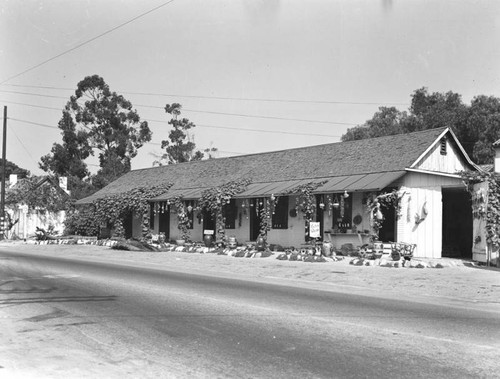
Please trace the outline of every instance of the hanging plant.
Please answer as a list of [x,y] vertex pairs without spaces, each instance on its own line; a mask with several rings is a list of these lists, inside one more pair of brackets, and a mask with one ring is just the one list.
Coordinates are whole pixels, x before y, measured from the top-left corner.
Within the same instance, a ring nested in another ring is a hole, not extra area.
[[259,232],[261,236],[265,238],[267,237],[267,233],[271,230],[271,218],[272,220],[271,211],[271,202],[269,199],[265,199],[262,205],[262,207],[259,214],[260,224],[260,228]]
[[374,237],[378,239],[379,232],[382,227],[382,224],[384,220],[384,216],[382,210],[384,208],[394,207],[396,214],[398,219],[401,215],[401,200],[405,193],[406,192],[401,193],[399,190],[394,190],[390,192],[386,192],[378,194],[372,193],[366,197],[365,204],[370,214],[371,226],[374,233]]
[[239,179],[241,180],[231,181],[220,186],[211,188],[203,191],[199,204],[200,207],[210,211],[216,222],[217,233],[216,238],[219,240],[224,240],[225,236],[225,219],[223,211],[224,205],[229,204],[231,199],[236,195],[244,191],[250,183],[250,179]]

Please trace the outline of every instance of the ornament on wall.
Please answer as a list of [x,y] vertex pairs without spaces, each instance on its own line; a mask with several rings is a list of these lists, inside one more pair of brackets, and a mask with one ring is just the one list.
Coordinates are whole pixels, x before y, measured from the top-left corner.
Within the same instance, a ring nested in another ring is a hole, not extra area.
[[428,214],[427,205],[427,203],[426,200],[422,206],[420,213],[416,213],[415,216],[415,224],[417,225],[424,221],[426,218]]

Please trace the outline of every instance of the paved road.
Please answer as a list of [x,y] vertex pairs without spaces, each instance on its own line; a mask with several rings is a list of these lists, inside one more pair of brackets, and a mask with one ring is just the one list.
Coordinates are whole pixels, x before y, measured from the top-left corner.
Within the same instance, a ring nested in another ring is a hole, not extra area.
[[470,309],[412,303],[402,299],[388,300],[324,291],[181,273],[161,269],[141,268],[0,251],[0,337],[3,341],[0,353],[0,373],[18,373],[20,377],[114,377],[303,378],[458,378],[497,377],[500,366],[500,314]]

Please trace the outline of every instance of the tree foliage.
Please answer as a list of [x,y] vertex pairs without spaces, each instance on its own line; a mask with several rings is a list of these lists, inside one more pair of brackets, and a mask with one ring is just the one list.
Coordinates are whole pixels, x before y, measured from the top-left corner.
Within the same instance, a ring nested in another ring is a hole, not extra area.
[[491,163],[494,155],[492,144],[500,138],[500,99],[492,96],[478,96],[473,99],[470,105],[464,104],[459,94],[451,92],[443,93],[429,93],[427,88],[419,88],[412,94],[411,103],[408,112],[399,110],[394,107],[380,107],[373,117],[362,125],[351,128],[342,136],[342,141],[347,141],[405,133],[442,127],[448,127],[452,129],[470,157],[478,163]]
[[[5,165],[6,178],[8,179],[11,174],[15,174],[18,175],[18,179],[22,179],[27,177],[30,176],[30,172],[27,170],[20,167],[16,164],[8,160],[6,160]],[[0,157],[0,167],[3,167],[3,161]]]
[[41,158],[40,167],[44,170],[59,176],[73,177],[82,180],[90,178],[85,160],[97,150],[99,154],[99,163],[101,168],[93,179],[94,184],[97,189],[101,188],[130,170],[131,166],[131,159],[137,155],[138,150],[146,142],[151,141],[151,132],[146,121],[140,121],[139,114],[132,107],[131,102],[111,90],[102,77],[95,75],[86,77],[78,83],[75,94],[71,96],[64,109],[62,117],[58,124],[63,137],[63,144],[55,143],[50,153]]
[[[180,118],[182,106],[178,103],[174,103],[172,104],[166,104],[165,109],[166,113],[171,114],[172,118],[168,123],[173,129],[169,132],[168,139],[161,142],[161,146],[165,151],[160,160],[153,163],[157,164],[172,164],[200,160],[204,158],[204,154],[201,150],[196,150],[196,146],[188,132],[197,125],[186,118]],[[211,157],[213,153],[218,150],[215,148],[211,148],[204,151]]]

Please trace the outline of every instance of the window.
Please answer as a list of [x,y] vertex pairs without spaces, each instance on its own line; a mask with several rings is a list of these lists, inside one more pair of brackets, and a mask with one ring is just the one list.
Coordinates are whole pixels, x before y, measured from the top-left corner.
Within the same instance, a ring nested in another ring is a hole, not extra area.
[[275,203],[274,213],[272,215],[272,229],[288,229],[288,216],[289,196],[281,196],[283,197],[278,197]]
[[447,153],[447,143],[446,138],[442,138],[440,142],[440,151],[441,155],[446,155]]
[[235,229],[235,224],[237,212],[236,204],[235,199],[230,199],[230,200],[229,204],[224,205],[223,212],[225,220],[225,229]]
[[333,222],[332,227],[334,231],[349,229],[352,227],[352,193],[348,193],[348,198],[342,193],[337,194],[333,194],[334,204],[338,204],[338,206],[334,206],[332,210],[332,218]]

